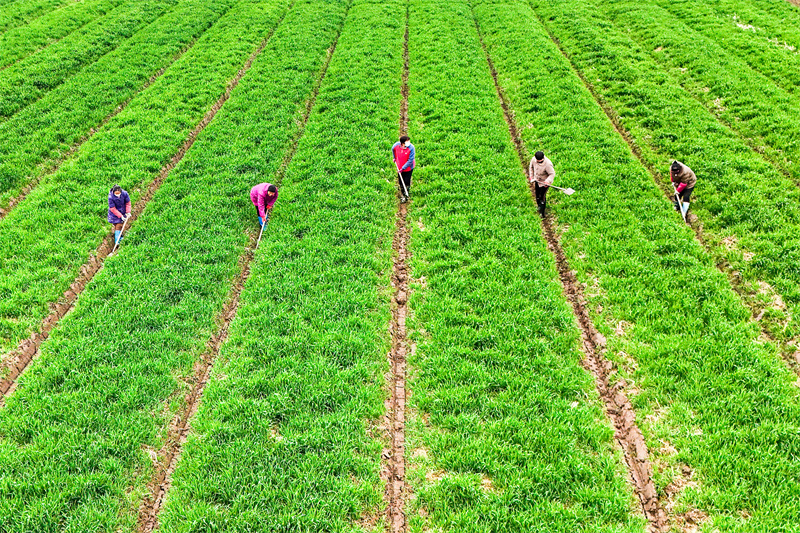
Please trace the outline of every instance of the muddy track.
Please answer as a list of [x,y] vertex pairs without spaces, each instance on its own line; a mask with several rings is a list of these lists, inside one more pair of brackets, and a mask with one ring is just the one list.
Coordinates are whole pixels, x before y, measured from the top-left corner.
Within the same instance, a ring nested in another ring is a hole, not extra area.
[[[0,383],[0,407],[4,402],[4,398],[11,394],[16,386],[17,379],[38,353],[40,345],[49,337],[49,333],[74,306],[77,299],[94,276],[101,268],[106,258],[113,249],[113,236],[108,234],[80,270],[79,274],[50,313],[42,322],[40,331],[20,343],[16,350],[10,353],[0,371],[4,377]],[[229,83],[225,91],[189,135],[179,150],[172,157],[169,163],[163,167],[158,175],[151,183],[133,207],[127,228],[131,227],[164,181],[194,143],[197,137],[213,119],[217,113],[228,99],[232,91],[247,72],[256,58],[264,49],[275,30],[283,19],[282,17]]]
[[[554,256],[565,295],[571,304],[581,330],[582,346],[584,354],[583,366],[594,375],[596,387],[606,408],[606,412],[615,427],[615,438],[621,448],[630,473],[634,488],[652,532],[668,531],[667,515],[660,502],[652,477],[653,471],[644,437],[637,425],[634,409],[624,390],[624,380],[611,387],[609,376],[613,369],[613,363],[603,356],[606,340],[595,328],[587,311],[580,284],[569,266],[566,256],[553,229],[551,219],[542,216],[542,223],[547,244]],[[476,27],[512,139],[524,173],[527,166],[527,154],[510,106],[498,79],[497,72],[492,61],[473,10]],[[532,184],[530,193],[533,198],[534,190]]]
[[[31,191],[46,177],[53,174],[91,138],[129,105],[132,100],[146,90],[165,73],[167,69],[177,61],[195,45],[202,35],[216,23],[215,21],[175,55],[167,64],[154,74],[133,94],[119,105],[87,133],[74,143],[70,147],[63,155],[40,166],[36,176],[14,197],[10,199],[6,208],[0,208],[0,221],[4,218],[14,207],[24,200]],[[221,18],[226,14],[224,13],[219,17]]]
[[[393,533],[404,533],[409,530],[405,510],[405,501],[409,491],[405,471],[406,381],[407,369],[407,355],[410,349],[406,324],[408,313],[410,254],[408,247],[410,236],[410,231],[407,225],[408,203],[400,203],[398,207],[393,245],[394,256],[391,282],[394,290],[390,328],[391,340],[391,349],[388,355],[391,372],[385,376],[390,395],[385,402],[386,414],[384,423],[387,433],[388,447],[383,450],[381,476],[386,484],[384,500],[389,531]],[[400,123],[399,131],[401,135],[407,133],[408,123],[408,98],[409,56],[408,51],[409,29],[409,8],[407,4],[403,52],[404,61],[401,90]]]
[[[744,286],[739,273],[723,258],[714,254],[704,235],[702,222],[695,214],[689,213],[687,220],[689,225],[694,231],[698,241],[714,261],[717,268],[727,277],[732,288],[739,296],[744,305],[751,311],[753,321],[759,323],[762,337],[777,347],[787,366],[800,376],[800,339],[796,338],[783,341],[775,338],[761,322],[764,313],[768,308],[758,303],[756,294]],[[655,183],[670,201],[674,198],[673,192],[657,169],[646,161],[637,143],[621,123],[618,115],[596,90],[577,67],[563,48],[559,40],[550,30],[543,19],[537,15],[539,20],[553,42],[570,65],[572,70],[588,90],[598,105],[604,112],[621,138],[626,142],[631,152],[639,162],[651,175]],[[796,4],[800,6],[800,0]]]
[[[244,254],[239,258],[240,272],[235,281],[227,302],[217,320],[220,325],[216,334],[209,340],[205,351],[196,364],[191,378],[192,388],[185,398],[183,407],[175,416],[170,424],[167,437],[164,445],[157,455],[159,461],[154,477],[149,484],[149,497],[145,498],[140,505],[137,531],[141,533],[150,533],[158,528],[158,516],[171,485],[172,477],[191,427],[191,420],[198,409],[214,363],[227,336],[230,325],[235,318],[241,293],[250,273],[250,266],[255,254],[256,236],[251,236],[250,245]],[[280,185],[287,169],[297,150],[332,57],[335,51],[342,27],[329,48],[324,62],[310,96],[306,101],[301,122],[274,179],[275,185]],[[343,21],[348,16],[346,12]]]

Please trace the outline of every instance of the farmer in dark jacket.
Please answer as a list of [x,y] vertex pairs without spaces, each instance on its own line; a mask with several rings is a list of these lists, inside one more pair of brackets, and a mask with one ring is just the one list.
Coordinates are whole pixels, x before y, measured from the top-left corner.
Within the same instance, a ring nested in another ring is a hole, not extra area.
[[114,226],[115,244],[119,243],[122,228],[125,221],[130,216],[131,210],[131,203],[129,194],[118,185],[114,185],[109,193],[108,200],[108,222]]
[[[677,198],[673,201],[675,208],[684,214],[688,213],[691,195],[695,187],[697,180],[695,173],[687,166],[677,160],[672,163],[670,170],[670,177],[677,194]],[[682,204],[679,206],[678,199],[679,197]]]

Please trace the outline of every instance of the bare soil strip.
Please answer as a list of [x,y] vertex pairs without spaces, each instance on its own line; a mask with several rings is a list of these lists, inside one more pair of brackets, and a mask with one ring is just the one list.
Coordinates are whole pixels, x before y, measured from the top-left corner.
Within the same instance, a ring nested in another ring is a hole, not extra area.
[[[409,530],[405,510],[405,501],[408,491],[405,471],[406,379],[409,344],[406,323],[408,312],[409,282],[409,266],[410,252],[408,248],[410,231],[407,225],[407,203],[399,203],[396,219],[396,229],[393,241],[394,258],[392,276],[392,285],[394,292],[390,330],[392,338],[392,345],[388,356],[391,370],[386,379],[391,395],[385,400],[386,414],[385,424],[388,435],[389,447],[383,450],[383,465],[381,471],[381,477],[386,483],[384,498],[389,529],[390,533],[404,533]],[[409,28],[409,10],[407,6],[403,52],[404,60],[402,79],[400,118],[400,134],[406,134],[408,126],[408,93],[409,59],[408,50]]]
[[[198,409],[214,363],[227,336],[230,325],[236,315],[242,290],[250,274],[250,266],[254,256],[255,236],[251,236],[249,247],[239,260],[241,270],[234,283],[227,303],[217,320],[220,325],[218,332],[208,341],[206,350],[195,365],[191,380],[194,384],[191,391],[185,397],[183,409],[176,414],[169,427],[168,435],[164,445],[158,453],[159,463],[154,477],[149,484],[151,496],[144,499],[140,507],[137,530],[141,533],[150,533],[158,529],[158,516],[171,485],[173,475],[191,427],[191,420]],[[338,34],[329,48],[311,95],[306,102],[303,117],[296,134],[276,174],[275,183],[279,185],[296,152],[332,57],[338,42]]]
[[194,46],[206,29],[173,57],[167,64],[149,78],[145,84],[126,100],[120,104],[109,114],[70,147],[64,154],[40,167],[36,177],[27,185],[21,191],[18,195],[10,199],[6,208],[0,208],[0,220],[6,216],[14,207],[24,200],[27,196],[46,176],[54,174],[60,166],[79,150],[83,144],[128,106],[133,99],[143,92],[164,74],[166,70]]
[[[606,411],[615,428],[615,437],[623,452],[633,483],[634,488],[652,532],[668,531],[667,515],[661,504],[652,477],[653,470],[649,458],[649,453],[643,436],[636,423],[635,412],[624,390],[624,381],[611,387],[609,377],[614,364],[603,356],[606,340],[595,328],[586,309],[581,286],[572,271],[558,239],[553,230],[551,220],[545,216],[542,221],[545,236],[549,248],[555,257],[557,267],[565,295],[571,304],[580,327],[584,354],[583,366],[594,375],[596,387],[606,407]],[[507,99],[498,81],[497,72],[486,47],[476,18],[476,27],[494,82],[506,122],[523,169],[527,169],[526,151]],[[535,190],[530,185],[532,197]]]
[[[0,372],[4,376],[0,383],[0,407],[4,402],[4,398],[10,395],[16,386],[17,379],[29,364],[38,354],[40,345],[48,338],[51,331],[74,306],[77,299],[94,276],[101,268],[105,259],[113,248],[113,236],[109,233],[81,269],[78,276],[42,323],[40,333],[33,332],[31,337],[21,342],[16,350],[10,353]],[[246,74],[253,62],[266,46],[273,33],[282,21],[283,16],[269,34],[247,60],[228,85],[225,91],[190,134],[182,146],[160,172],[134,206],[126,229],[131,227],[164,181],[194,143],[197,137],[217,114],[241,79]]]
[[[766,309],[764,305],[759,303],[757,295],[744,286],[738,272],[725,260],[715,256],[704,236],[702,223],[696,215],[690,212],[687,216],[687,221],[695,233],[697,239],[707,252],[714,260],[717,267],[728,279],[731,286],[751,312],[753,320],[759,323],[762,337],[776,346],[788,367],[800,376],[800,350],[796,347],[800,343],[800,339],[796,338],[781,341],[775,338],[761,321]],[[673,199],[673,192],[661,178],[661,173],[645,160],[639,147],[634,139],[621,123],[617,114],[603,99],[583,74],[576,66],[563,48],[558,38],[550,31],[545,22],[539,17],[540,21],[551,39],[571,65],[573,71],[579,78],[609,119],[617,132],[626,142],[631,152],[645,169],[650,173],[654,181],[668,199]],[[799,6],[800,0],[789,0]],[[720,120],[722,124],[728,126],[724,122]],[[765,161],[771,162],[765,157]]]

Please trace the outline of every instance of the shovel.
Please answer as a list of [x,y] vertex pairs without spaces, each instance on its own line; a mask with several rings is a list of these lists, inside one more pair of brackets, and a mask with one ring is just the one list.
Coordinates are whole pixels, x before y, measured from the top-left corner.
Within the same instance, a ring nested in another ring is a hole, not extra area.
[[[566,195],[570,196],[575,193],[575,190],[571,188],[563,188],[552,185],[549,185],[549,187],[562,191]],[[537,181],[534,182],[540,185],[545,185]]]
[[255,248],[253,249],[258,249],[263,232],[268,222],[269,218],[269,213],[268,211],[265,215],[264,219]]
[[404,193],[405,197],[408,198],[409,196],[408,191],[406,187],[400,170],[395,160],[395,163],[400,183],[401,183]]
[[682,215],[683,221],[686,222],[686,216],[688,209],[684,211],[683,204],[680,194],[677,190],[673,183],[673,187],[676,200],[679,209]]
[[131,218],[130,215],[124,219],[123,226],[121,230],[120,231],[120,235],[111,252],[112,255],[114,252],[118,247],[121,240],[122,239],[127,221]]

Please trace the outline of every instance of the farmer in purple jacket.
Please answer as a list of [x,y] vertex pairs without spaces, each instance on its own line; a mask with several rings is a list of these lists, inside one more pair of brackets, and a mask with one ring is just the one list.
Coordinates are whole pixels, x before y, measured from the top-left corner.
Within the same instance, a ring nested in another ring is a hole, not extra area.
[[119,243],[123,223],[129,218],[131,211],[131,201],[128,193],[118,185],[114,185],[109,193],[108,200],[108,222],[114,226],[115,244]]
[[250,197],[252,202],[256,208],[260,226],[263,226],[267,221],[272,208],[278,196],[277,186],[267,183],[262,183],[253,187],[250,192]]

